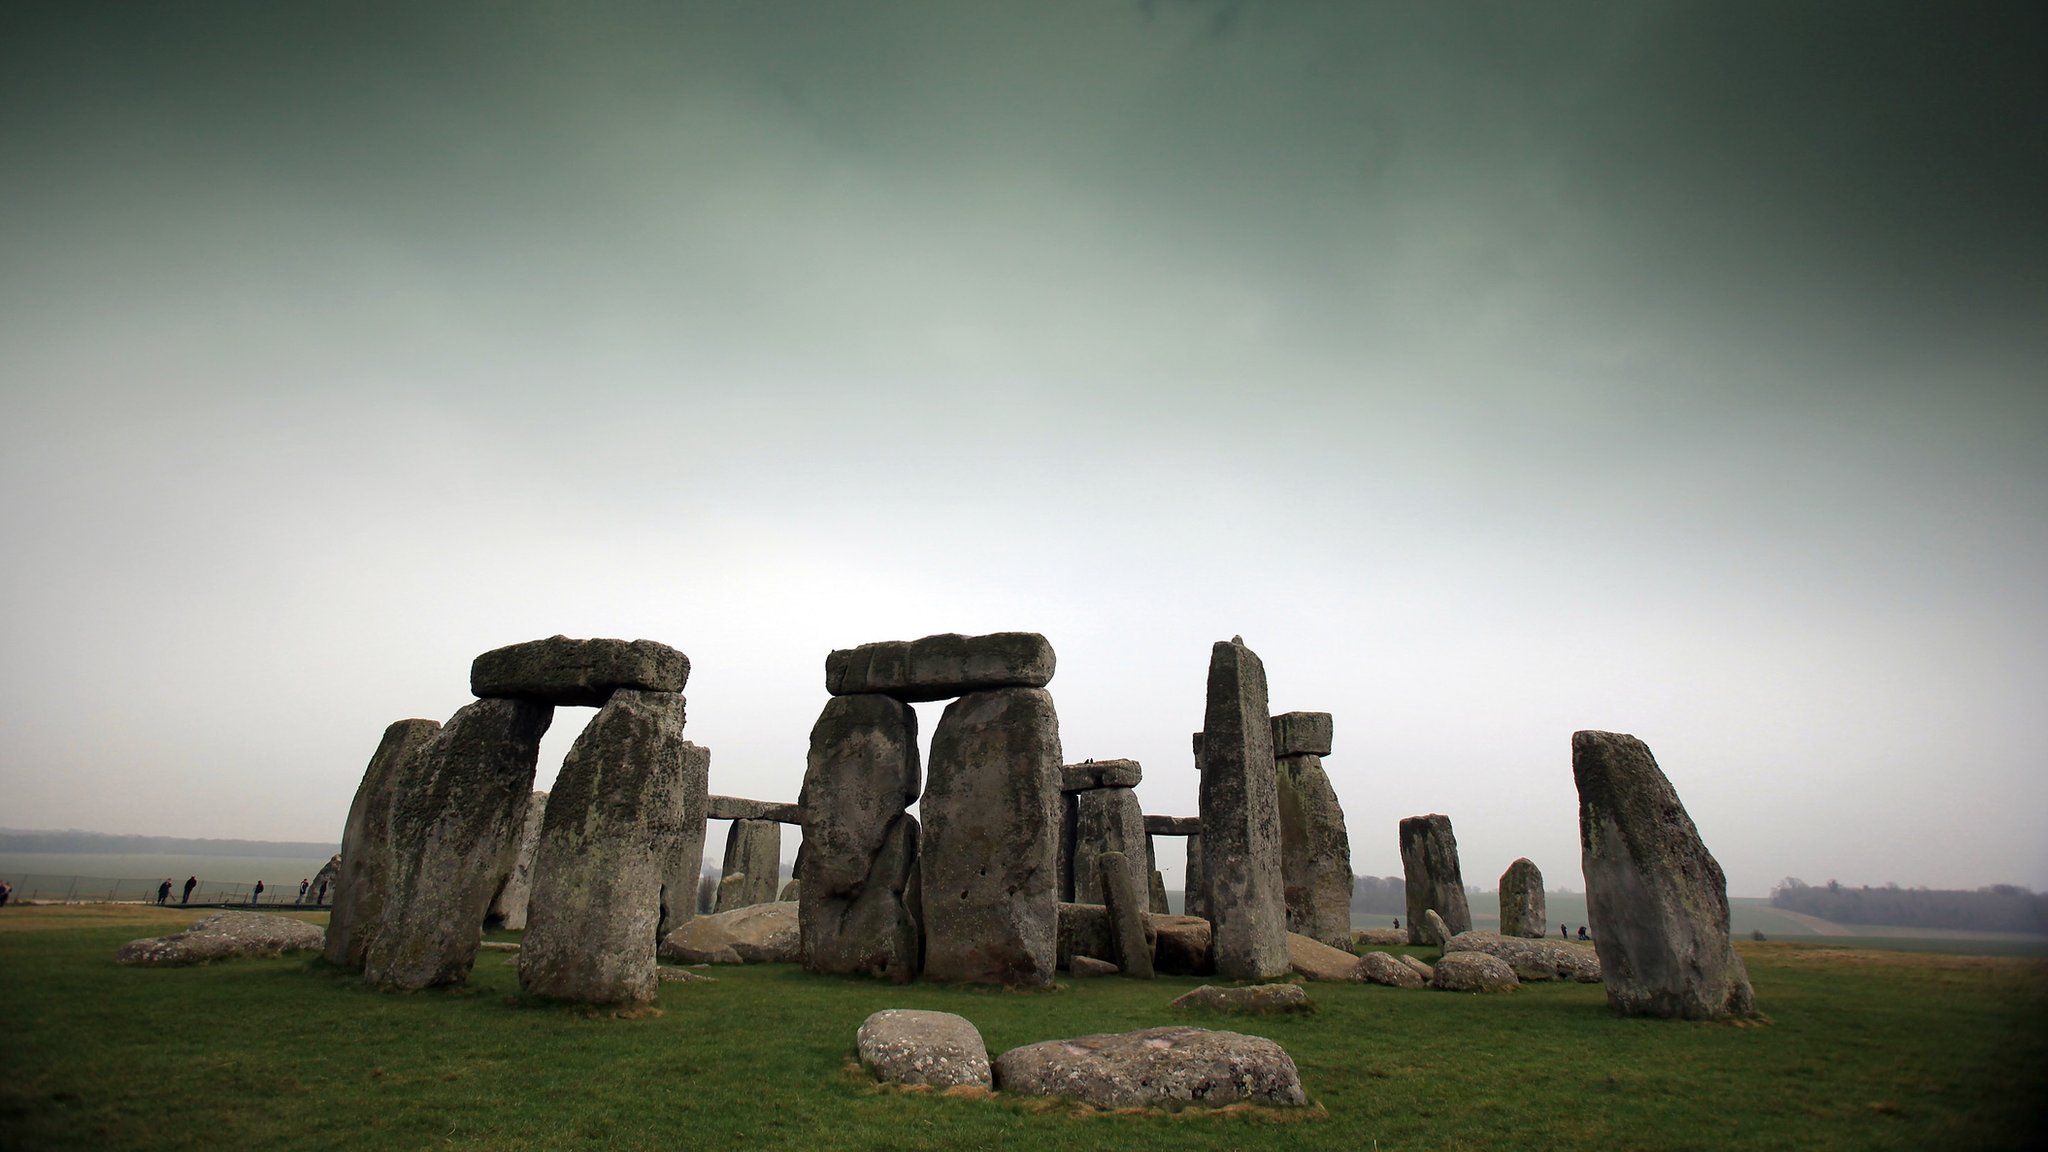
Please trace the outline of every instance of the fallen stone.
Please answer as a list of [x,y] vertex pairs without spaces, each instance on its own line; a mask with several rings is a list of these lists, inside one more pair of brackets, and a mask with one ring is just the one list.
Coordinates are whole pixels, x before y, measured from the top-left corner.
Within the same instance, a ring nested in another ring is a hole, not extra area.
[[658,965],[656,974],[658,982],[714,982],[713,978],[684,968],[667,965]]
[[1354,879],[1344,813],[1318,755],[1302,753],[1282,756],[1277,762],[1277,791],[1284,895],[1288,929],[1340,949],[1348,947]]
[[1602,968],[1594,947],[1551,938],[1537,939],[1473,930],[1452,936],[1444,945],[1446,952],[1463,951],[1486,953],[1507,962],[1521,981],[1570,981],[1593,983],[1602,982]]
[[682,771],[672,801],[677,832],[662,863],[661,902],[657,941],[697,914],[702,877],[703,850],[707,833],[706,812],[711,751],[707,747],[684,741]]
[[1416,945],[1439,945],[1443,938],[1433,935],[1425,922],[1425,912],[1435,908],[1452,934],[1472,927],[1459,864],[1456,844],[1449,817],[1439,813],[1405,818],[1399,822],[1399,841],[1406,882],[1406,912],[1409,932],[1408,943]]
[[1070,960],[1068,969],[1074,977],[1090,977],[1116,975],[1121,971],[1118,965],[1086,955],[1076,955]]
[[482,698],[457,711],[435,736],[407,760],[404,785],[393,797],[389,826],[394,850],[386,899],[365,957],[364,978],[380,988],[406,990],[461,983],[471,971],[489,904],[498,887],[497,867],[522,827],[532,788],[539,743],[552,718],[552,706],[530,700]]
[[[729,826],[723,862],[718,911],[729,911],[736,907],[775,902],[779,888],[781,824],[772,820],[733,820]],[[726,904],[728,894],[722,880],[734,876],[744,877],[743,882],[730,894],[735,903]]]
[[1588,916],[1599,932],[1595,941],[1609,1003],[1623,1014],[1694,1019],[1752,1016],[1757,1008],[1745,966],[1731,945],[1725,875],[1645,743],[1625,734],[1581,730],[1573,736],[1573,772],[1579,796],[1583,871],[1587,885]]
[[205,917],[178,933],[132,941],[116,950],[115,961],[123,965],[168,967],[195,965],[230,959],[275,957],[290,952],[322,950],[326,936],[320,927],[286,916],[222,910]]
[[853,649],[832,651],[826,661],[826,687],[831,695],[881,693],[908,702],[935,701],[1005,687],[1039,688],[1050,682],[1055,670],[1055,653],[1046,638],[1036,633],[1011,632],[974,636],[942,634],[907,642],[895,641],[863,645]]
[[1272,740],[1276,757],[1299,755],[1327,756],[1331,753],[1333,741],[1333,716],[1326,712],[1291,712],[1270,717]]
[[1443,942],[1456,934],[1446,923],[1433,907],[1425,911],[1423,921],[1426,926],[1426,934],[1441,947]]
[[1525,858],[1517,858],[1502,875],[1499,882],[1500,935],[1534,938],[1548,938],[1547,911],[1542,874],[1535,864]]
[[1513,969],[1504,961],[1486,953],[1454,951],[1443,954],[1434,965],[1431,986],[1439,990],[1480,993],[1510,991],[1520,985]]
[[1061,765],[1058,721],[1050,694],[1041,688],[1007,688],[968,694],[948,705],[933,735],[922,807],[924,842],[920,857],[925,976],[942,981],[1045,987],[1052,983],[1056,963]]
[[1153,941],[1147,933],[1147,916],[1126,859],[1121,852],[1107,852],[1098,857],[1096,862],[1108,920],[1115,963],[1125,975],[1140,979],[1153,979]]
[[1207,916],[1214,929],[1210,946],[1216,974],[1232,980],[1266,980],[1288,972],[1285,901],[1282,874],[1275,760],[1272,751],[1265,670],[1258,656],[1236,639],[1214,644],[1208,677],[1199,796]]
[[961,1016],[945,1012],[887,1008],[868,1016],[857,1033],[857,1052],[861,1065],[880,1082],[941,1087],[992,1086],[991,1068],[984,1042],[976,1027]]
[[1151,923],[1153,940],[1152,949],[1152,970],[1168,976],[1207,976],[1215,974],[1216,966],[1209,959],[1209,922],[1198,916],[1152,916]]
[[814,972],[870,975],[905,983],[917,975],[921,932],[913,888],[921,835],[918,821],[905,810],[921,792],[916,713],[909,705],[886,695],[867,694],[831,697],[813,727],[799,806],[812,815],[805,827],[798,891],[805,967]]
[[486,926],[512,930],[525,929],[532,886],[533,868],[549,793],[536,791],[530,796],[520,833],[507,857],[500,865],[503,878],[486,915]]
[[1273,1015],[1306,1013],[1314,1011],[1314,1005],[1303,988],[1296,984],[1271,983],[1234,987],[1204,985],[1182,995],[1170,1003],[1169,1008],[1246,1015]]
[[472,662],[471,692],[480,698],[507,697],[528,699],[564,706],[600,706],[619,688],[675,693],[684,691],[691,667],[687,656],[672,647],[649,640],[579,639],[558,636],[511,645],[483,653]]
[[1400,954],[1395,957],[1399,962],[1416,973],[1426,982],[1433,980],[1434,976],[1434,967],[1416,957],[1405,954]]
[[804,823],[801,803],[780,803],[721,795],[708,795],[705,802],[707,818],[719,820],[765,820],[778,823],[800,825]]
[[1301,934],[1290,932],[1286,937],[1291,970],[1308,979],[1318,981],[1345,981],[1356,982],[1364,979],[1359,956],[1347,950],[1333,947]]
[[1399,988],[1422,988],[1427,982],[1427,978],[1389,953],[1382,951],[1372,951],[1360,957],[1361,973],[1364,980],[1370,983]]
[[796,904],[772,902],[694,918],[663,939],[658,952],[661,958],[684,963],[736,964],[741,963],[796,963],[800,958],[801,943]]
[[994,1075],[998,1090],[1019,1095],[1068,1097],[1103,1109],[1156,1107],[1172,1110],[1194,1105],[1217,1106],[1240,1102],[1278,1106],[1304,1106],[1307,1102],[1294,1062],[1280,1046],[1267,1038],[1170,1025],[1117,1035],[1099,1035],[1043,1042],[1010,1050],[995,1060]]
[[1142,780],[1142,769],[1139,761],[1127,759],[1091,760],[1078,764],[1064,766],[1062,770],[1062,792],[1073,792],[1110,787],[1135,788]]
[[1367,945],[1397,946],[1408,944],[1408,935],[1405,930],[1396,928],[1372,928],[1356,930],[1351,934],[1351,943],[1354,948]]
[[664,868],[680,831],[676,799],[685,771],[685,701],[680,694],[623,688],[615,691],[571,746],[549,800],[535,860],[532,897],[519,974],[522,989],[530,995],[583,1004],[635,1005],[652,1002],[656,991],[655,957]]
[[410,781],[410,759],[434,739],[442,727],[437,720],[413,719],[397,721],[386,729],[360,783],[345,822],[341,858],[333,889],[324,953],[329,964],[360,972],[388,896],[394,852],[390,826],[391,807],[400,787]]

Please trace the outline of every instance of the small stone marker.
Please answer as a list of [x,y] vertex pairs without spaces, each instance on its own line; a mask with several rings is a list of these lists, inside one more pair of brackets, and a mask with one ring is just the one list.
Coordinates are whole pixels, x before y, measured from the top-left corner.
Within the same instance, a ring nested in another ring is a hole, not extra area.
[[991,1087],[991,1068],[984,1041],[972,1023],[953,1013],[921,1010],[887,1009],[869,1015],[857,1032],[857,1052],[861,1065],[879,1081],[942,1088],[965,1086]]
[[481,698],[520,698],[567,706],[600,706],[619,688],[675,693],[684,691],[691,667],[687,656],[673,648],[650,640],[575,639],[559,636],[506,646],[477,656],[471,668],[471,693]]
[[998,1090],[1019,1095],[1069,1097],[1102,1109],[1145,1107],[1176,1109],[1192,1105],[1216,1106],[1239,1102],[1278,1106],[1301,1106],[1308,1103],[1294,1062],[1280,1046],[1269,1039],[1230,1032],[1171,1026],[1121,1034],[1048,1041],[1013,1049],[998,1057],[993,1068]]

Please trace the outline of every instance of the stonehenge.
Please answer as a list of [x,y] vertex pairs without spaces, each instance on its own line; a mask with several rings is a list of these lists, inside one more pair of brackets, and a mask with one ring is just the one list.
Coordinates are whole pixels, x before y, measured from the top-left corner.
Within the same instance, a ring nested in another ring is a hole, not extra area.
[[1271,726],[1277,769],[1277,798],[1280,826],[1281,862],[1288,929],[1337,948],[1349,948],[1350,910],[1354,882],[1348,836],[1341,806],[1321,763],[1332,744],[1332,718],[1328,712],[1294,712],[1272,717]]
[[1153,942],[1146,933],[1147,914],[1139,902],[1139,891],[1126,858],[1121,852],[1110,851],[1100,854],[1095,861],[1108,919],[1115,962],[1124,975],[1144,979],[1153,979]]
[[1753,1016],[1757,1012],[1746,969],[1731,945],[1725,876],[1648,747],[1632,735],[1582,730],[1572,737],[1572,768],[1579,799],[1579,823],[1589,916],[1596,927],[1594,944],[1610,1006],[1625,1015],[1697,1019]]
[[706,829],[705,817],[711,756],[709,749],[686,740],[682,743],[683,766],[673,799],[678,827],[663,861],[657,939],[662,938],[696,913]]
[[864,973],[904,983],[917,974],[920,931],[911,890],[920,844],[920,823],[906,811],[922,791],[915,712],[907,703],[882,694],[832,696],[812,730],[799,809],[810,815],[804,826],[805,848],[796,879],[804,964],[811,972]]
[[1043,688],[1055,673],[1055,655],[1046,637],[1033,633],[998,633],[979,636],[940,634],[909,642],[882,642],[830,653],[826,666],[827,690],[833,696],[878,693],[910,703],[952,699],[980,691],[1005,688]]
[[475,658],[471,670],[471,692],[479,698],[516,698],[563,706],[602,706],[618,688],[674,693],[682,693],[690,672],[690,662],[683,652],[648,640],[574,639],[559,635],[550,638],[516,644],[489,651]]
[[362,971],[370,940],[380,920],[392,869],[394,847],[390,831],[390,811],[410,759],[441,731],[439,721],[410,718],[388,725],[359,786],[344,825],[341,859],[333,894],[324,950],[326,962],[348,970]]
[[1517,858],[1502,875],[1499,882],[1499,934],[1508,937],[1546,938],[1548,934],[1547,916],[1542,874],[1534,863],[1525,858]]
[[1425,923],[1426,913],[1435,910],[1453,935],[1472,927],[1454,838],[1449,817],[1438,813],[1402,819],[1399,826],[1399,842],[1406,882],[1406,914],[1410,945],[1441,945],[1442,937]]
[[1212,949],[1216,974],[1228,980],[1271,980],[1290,970],[1285,942],[1286,908],[1281,870],[1278,801],[1266,678],[1262,662],[1239,638],[1214,644],[1208,678],[1205,723],[1199,742],[1201,773],[1199,797],[1207,917],[1213,926]]
[[1060,898],[1083,903],[1104,902],[1095,861],[1105,853],[1117,853],[1126,860],[1138,891],[1150,892],[1149,854],[1139,850],[1146,843],[1145,818],[1134,790],[1142,775],[1140,764],[1133,760],[1109,760],[1065,766],[1062,773],[1063,824]]
[[537,791],[531,795],[520,835],[508,845],[508,850],[499,867],[501,879],[486,916],[486,925],[512,930],[522,930],[526,924],[528,903],[532,886],[532,874],[548,793]]

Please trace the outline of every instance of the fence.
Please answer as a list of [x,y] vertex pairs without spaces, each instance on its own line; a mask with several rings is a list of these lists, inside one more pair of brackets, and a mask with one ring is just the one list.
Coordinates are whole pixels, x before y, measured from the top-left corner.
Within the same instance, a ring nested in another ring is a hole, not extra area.
[[[12,900],[63,903],[155,903],[163,878],[112,878],[39,874],[27,874],[7,878],[13,886]],[[292,908],[327,908],[326,903],[315,903],[315,890],[307,890],[305,902],[298,902],[298,883],[267,885],[259,901],[253,898],[253,883],[217,882],[201,879],[188,900],[181,899],[184,880],[174,878],[167,904],[262,906]]]

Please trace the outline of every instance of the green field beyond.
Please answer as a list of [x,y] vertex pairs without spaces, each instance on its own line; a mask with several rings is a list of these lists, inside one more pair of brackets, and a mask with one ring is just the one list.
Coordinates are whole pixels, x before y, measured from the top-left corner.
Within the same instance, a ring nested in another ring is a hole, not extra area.
[[2048,970],[2036,961],[1853,951],[1822,945],[1742,942],[1767,1023],[1745,1026],[1622,1019],[1608,1012],[1598,985],[1537,985],[1490,997],[1348,985],[1310,985],[1319,1011],[1301,1020],[1194,1017],[1191,1022],[1271,1036],[1292,1054],[1319,1113],[1284,1123],[1259,1114],[1095,1115],[1057,1106],[879,1090],[851,1062],[857,1025],[881,1007],[956,1011],[979,1026],[993,1054],[1027,1042],[1185,1021],[1165,1005],[1200,980],[1069,980],[1055,993],[1021,994],[817,977],[788,966],[710,969],[715,983],[662,984],[659,1014],[629,1020],[523,1000],[503,953],[484,953],[467,990],[386,996],[304,957],[164,971],[118,967],[110,956],[124,940],[180,927],[192,917],[138,908],[0,908],[0,968],[7,990],[0,1055],[0,1147],[46,1149],[716,1149],[1227,1148],[1468,1149],[2018,1148],[2046,1122]]

